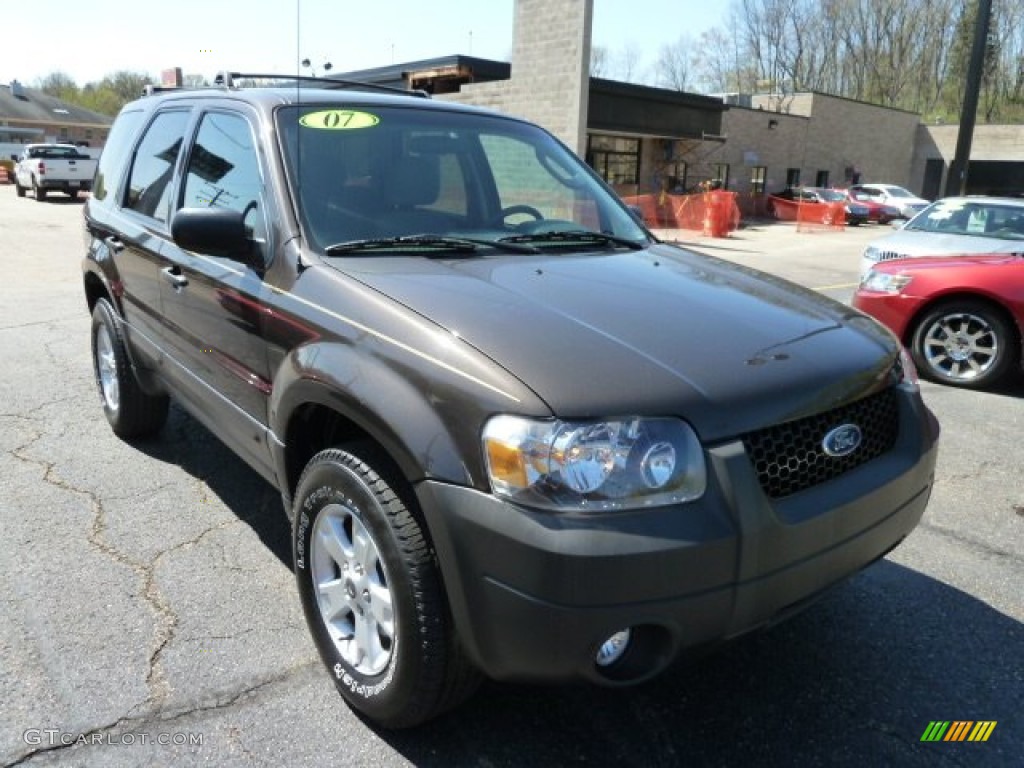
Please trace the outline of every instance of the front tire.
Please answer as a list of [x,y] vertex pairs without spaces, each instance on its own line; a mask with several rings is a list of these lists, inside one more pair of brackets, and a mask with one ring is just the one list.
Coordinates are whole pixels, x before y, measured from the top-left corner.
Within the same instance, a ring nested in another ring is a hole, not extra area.
[[455,636],[434,557],[411,492],[386,459],[370,447],[360,446],[352,450],[332,449],[316,454],[306,467],[296,490],[293,535],[295,570],[300,599],[313,640],[341,695],[358,713],[381,726],[395,729],[415,726],[458,704],[474,690],[480,677],[465,658]]
[[911,350],[914,361],[921,375],[933,381],[965,388],[982,388],[992,385],[1008,373],[1018,357],[1016,334],[1001,311],[989,304],[975,301],[957,301],[938,306],[927,312],[915,326],[912,336]]
[[101,299],[95,305],[92,317],[92,354],[94,374],[104,412],[115,434],[125,439],[149,436],[159,431],[165,422],[168,414],[169,401],[166,395],[149,395],[142,390],[136,378],[127,354],[122,333],[113,308],[107,300]]
[[16,196],[23,199],[26,195],[26,188],[22,186],[16,181],[14,182],[15,188]]

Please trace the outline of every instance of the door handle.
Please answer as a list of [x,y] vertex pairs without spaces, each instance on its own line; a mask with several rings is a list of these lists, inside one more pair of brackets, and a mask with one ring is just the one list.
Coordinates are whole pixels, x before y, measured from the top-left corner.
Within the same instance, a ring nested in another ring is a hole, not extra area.
[[161,275],[177,289],[185,287],[188,283],[187,277],[182,274],[177,266],[170,266],[161,270]]
[[125,246],[123,242],[117,237],[112,235],[104,238],[104,241],[112,253],[118,253],[124,250]]

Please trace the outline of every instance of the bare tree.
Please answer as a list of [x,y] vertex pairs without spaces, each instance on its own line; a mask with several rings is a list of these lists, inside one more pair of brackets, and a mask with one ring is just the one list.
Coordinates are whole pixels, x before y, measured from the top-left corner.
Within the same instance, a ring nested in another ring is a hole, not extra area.
[[592,45],[590,52],[590,76],[599,78],[608,76],[610,58],[608,49],[603,46]]
[[642,56],[641,48],[636,43],[628,43],[622,49],[616,58],[618,63],[617,74],[623,81],[630,82],[636,82],[639,76],[638,69]]
[[674,43],[663,45],[660,49],[658,57],[655,65],[656,79],[659,85],[681,92],[687,90],[691,79],[691,60],[694,50],[694,46],[691,39],[684,34]]

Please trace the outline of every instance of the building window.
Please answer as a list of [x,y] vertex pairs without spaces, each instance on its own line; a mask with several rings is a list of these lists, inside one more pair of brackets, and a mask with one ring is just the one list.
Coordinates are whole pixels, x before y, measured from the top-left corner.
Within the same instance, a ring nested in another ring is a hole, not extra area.
[[751,170],[750,191],[752,194],[759,195],[765,193],[766,177],[766,166],[754,166]]
[[729,187],[729,164],[724,164],[720,163],[713,166],[714,172],[712,182],[717,188],[726,189]]
[[614,185],[637,184],[639,180],[640,156],[640,139],[594,135],[589,137],[589,143],[587,155],[588,164],[607,182]]
[[667,170],[666,187],[667,191],[676,194],[684,194],[687,190],[687,186],[688,166],[686,162],[680,161],[676,161],[669,165]]
[[786,187],[798,187],[800,184],[800,168],[788,168],[786,172]]
[[823,188],[827,188],[829,184],[829,170],[818,170],[816,176],[816,181],[815,186]]

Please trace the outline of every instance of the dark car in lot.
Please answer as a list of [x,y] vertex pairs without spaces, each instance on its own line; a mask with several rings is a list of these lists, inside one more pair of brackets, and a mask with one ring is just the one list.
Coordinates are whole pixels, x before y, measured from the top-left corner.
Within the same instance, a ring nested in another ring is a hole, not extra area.
[[657,241],[594,172],[545,130],[521,120],[446,102],[297,77],[273,87],[241,87],[238,74],[221,76],[213,88],[155,93],[125,106],[112,127],[86,207],[85,297],[92,316],[92,358],[103,411],[115,433],[130,440],[160,431],[172,396],[280,491],[292,528],[297,590],[313,639],[341,695],[364,716],[388,728],[413,726],[461,702],[484,674],[502,680],[625,685],[651,679],[687,650],[743,634],[786,617],[894,548],[918,523],[932,490],[939,429],[920,397],[913,366],[892,334],[858,312],[772,277]]
[[1024,335],[1024,254],[993,253],[971,255],[926,257],[882,262],[874,265],[861,282],[853,301],[854,306],[874,317],[891,329],[911,351],[919,371],[929,379],[954,386],[977,388],[993,385],[1008,374],[1020,370],[1022,339]]

